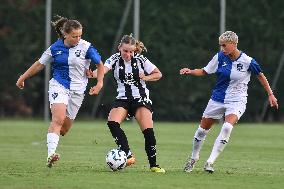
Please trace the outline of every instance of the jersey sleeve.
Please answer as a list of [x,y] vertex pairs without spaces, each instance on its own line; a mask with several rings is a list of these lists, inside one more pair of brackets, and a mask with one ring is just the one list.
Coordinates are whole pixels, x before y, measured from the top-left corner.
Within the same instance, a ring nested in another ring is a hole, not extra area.
[[42,55],[39,60],[40,63],[44,65],[48,64],[54,61],[53,60],[53,59],[50,47],[42,54]]
[[154,69],[157,68],[154,64],[145,57],[141,55],[140,58],[141,60],[142,58],[142,62],[144,69],[144,70],[146,73],[151,74]]
[[207,74],[212,74],[216,72],[218,67],[218,52],[211,60],[203,69],[205,70]]
[[111,70],[112,69],[112,65],[114,64],[116,56],[116,54],[113,55],[106,60],[104,66],[105,66]]
[[101,61],[101,57],[97,51],[97,49],[91,45],[90,45],[87,51],[86,56],[85,58],[88,59],[90,59],[92,63],[97,64],[99,64]]
[[262,70],[259,64],[253,59],[252,59],[250,63],[249,68],[248,70],[255,75],[259,75],[262,71]]

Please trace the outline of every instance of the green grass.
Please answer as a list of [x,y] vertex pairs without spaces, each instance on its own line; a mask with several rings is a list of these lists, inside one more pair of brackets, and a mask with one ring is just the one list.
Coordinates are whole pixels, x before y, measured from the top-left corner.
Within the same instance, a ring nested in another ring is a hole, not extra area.
[[72,129],[65,137],[61,137],[57,151],[61,156],[61,160],[51,169],[45,168],[46,158],[46,133],[48,124],[40,121],[28,121],[0,121],[0,188],[23,188],[27,189],[34,188],[54,189],[59,188],[90,188],[105,189],[109,188],[138,189],[143,188],[172,189],[190,188],[199,189],[223,188],[238,189],[243,188],[262,189],[284,188],[284,126],[279,124],[239,124],[233,131],[230,142],[215,164],[215,174],[208,174],[203,171],[203,165],[210,153],[213,143],[219,132],[221,126],[217,125],[209,132],[201,153],[201,158],[193,172],[189,174],[182,171],[186,159],[191,150],[191,140],[198,124],[186,123],[156,123],[155,128],[157,140],[158,156],[158,163],[167,170],[167,174],[157,174],[149,172],[147,160],[144,150],[144,139],[136,122],[124,122],[123,127],[128,136],[131,149],[136,154],[137,164],[120,172],[112,172],[106,167],[105,158],[107,151],[115,146],[105,122],[75,122]]

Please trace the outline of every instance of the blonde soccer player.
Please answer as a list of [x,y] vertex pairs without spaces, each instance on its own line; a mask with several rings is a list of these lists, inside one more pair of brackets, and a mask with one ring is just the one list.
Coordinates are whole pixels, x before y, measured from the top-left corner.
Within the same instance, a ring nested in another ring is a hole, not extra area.
[[[156,139],[154,134],[152,114],[153,111],[152,106],[152,101],[150,100],[149,91],[146,85],[146,82],[151,82],[159,80],[162,76],[160,70],[151,62],[147,58],[140,53],[146,49],[143,43],[137,40],[131,35],[124,35],[122,38],[118,47],[119,52],[114,54],[105,61],[105,73],[112,71],[115,80],[117,84],[117,90],[118,94],[113,104],[108,117],[108,127],[118,147],[127,154],[127,166],[131,165],[135,163],[135,156],[131,153],[127,138],[123,130],[120,126],[123,121],[128,117],[135,117],[139,125],[145,140],[145,149],[149,163],[150,171],[155,172],[164,173],[165,169],[161,168],[156,162]],[[96,78],[96,70],[92,76]]]
[[217,158],[224,149],[228,142],[232,131],[235,125],[244,113],[246,109],[248,84],[250,80],[251,74],[255,75],[263,86],[267,93],[270,104],[270,106],[278,109],[278,105],[277,100],[273,93],[267,80],[256,60],[252,58],[237,48],[238,42],[238,37],[236,33],[231,31],[225,31],[219,38],[219,44],[221,49],[211,60],[206,67],[199,69],[194,69],[184,68],[180,70],[180,75],[186,75],[203,76],[207,74],[217,74],[217,80],[210,99],[205,109],[199,126],[193,138],[193,143],[192,152],[188,159],[184,168],[184,172],[191,172],[199,158],[199,154],[204,140],[211,127],[212,127],[216,120],[223,118],[224,120],[220,133],[215,142],[211,153],[204,166],[204,170],[210,173],[214,172],[213,164],[214,164]]

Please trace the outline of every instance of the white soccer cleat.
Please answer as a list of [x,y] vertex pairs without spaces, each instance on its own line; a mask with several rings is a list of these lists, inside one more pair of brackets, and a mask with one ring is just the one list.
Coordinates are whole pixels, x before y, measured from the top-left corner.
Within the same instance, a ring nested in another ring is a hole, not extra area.
[[206,164],[204,166],[204,171],[205,171],[212,174],[214,172],[213,163],[210,163],[206,162]]
[[199,160],[198,159],[196,160],[189,158],[184,168],[184,171],[189,173],[193,171],[195,163]]

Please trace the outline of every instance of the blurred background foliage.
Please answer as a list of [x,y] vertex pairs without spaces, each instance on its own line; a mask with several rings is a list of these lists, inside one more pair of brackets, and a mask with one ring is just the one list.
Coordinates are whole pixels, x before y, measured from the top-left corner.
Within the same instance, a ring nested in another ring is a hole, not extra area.
[[[155,120],[170,121],[198,121],[210,97],[212,88],[215,82],[215,75],[210,75],[203,77],[179,76],[179,69],[184,67],[201,68],[207,64],[219,49],[218,44],[220,8],[219,1],[213,0],[182,0],[178,1],[162,0],[141,0],[140,19],[140,40],[144,43],[148,50],[144,55],[162,71],[163,77],[159,82],[148,83],[155,111],[154,116]],[[43,105],[44,93],[44,70],[25,82],[25,90],[18,90],[15,85],[17,78],[39,58],[45,49],[45,0],[2,0],[0,7],[0,54],[1,58],[0,81],[0,117],[42,117],[44,109]],[[268,80],[272,83],[281,55],[284,49],[284,0],[270,0],[248,1],[244,0],[234,1],[227,0],[226,29],[234,31],[239,35],[239,49],[256,59],[260,64]],[[82,38],[94,44],[105,61],[110,55],[127,0],[65,0],[57,1],[53,0],[52,5],[52,15],[60,15],[72,19],[78,19],[82,24],[84,29]],[[106,80],[103,96],[96,112],[92,115],[94,104],[98,97],[87,95],[77,118],[106,118],[111,104],[116,96],[116,86],[111,76]],[[257,79],[252,76],[249,88],[248,106],[242,120],[253,121],[259,120],[262,109],[267,96]],[[280,107],[279,112],[268,108],[265,118],[266,121],[284,121],[284,109],[281,102],[284,101],[283,87],[284,82],[281,78],[276,85],[275,93],[279,101]],[[132,7],[122,34],[128,34],[133,32],[133,9]],[[52,28],[52,42],[56,41],[57,37]],[[88,87],[94,85],[96,81],[90,81]]]

